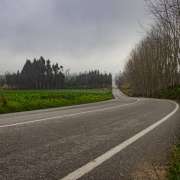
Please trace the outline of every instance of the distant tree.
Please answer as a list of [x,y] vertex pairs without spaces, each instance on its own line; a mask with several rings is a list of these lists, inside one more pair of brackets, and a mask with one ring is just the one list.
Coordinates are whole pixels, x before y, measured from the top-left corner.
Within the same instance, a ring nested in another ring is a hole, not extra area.
[[46,63],[46,85],[47,89],[51,89],[52,87],[53,75],[53,71],[50,60],[47,60]]
[[6,73],[5,78],[5,82],[4,82],[9,88],[30,89],[52,89],[73,88],[111,88],[112,80],[112,75],[107,73],[100,73],[100,71],[99,70],[95,70],[87,72],[76,74],[70,74],[69,70],[64,72],[64,68],[63,66],[58,64],[58,63],[53,64],[52,65],[50,60],[45,60],[45,58],[41,56],[39,59],[34,58],[33,61],[27,59],[21,71],[19,71],[16,73]]
[[6,84],[11,88],[31,89],[59,89],[64,87],[64,79],[65,77],[63,73],[63,66],[59,66],[57,63],[52,65],[50,60],[45,60],[42,56],[38,59],[35,58],[33,61],[27,59],[23,67],[21,72],[13,73],[14,74],[7,73],[5,76]]
[[110,74],[104,73],[100,73],[99,70],[93,70],[95,71],[91,71],[77,74],[71,74],[67,73],[67,75],[65,79],[65,87],[68,88],[111,88],[112,80],[112,75]]
[[0,88],[5,85],[5,76],[4,75],[0,75]]

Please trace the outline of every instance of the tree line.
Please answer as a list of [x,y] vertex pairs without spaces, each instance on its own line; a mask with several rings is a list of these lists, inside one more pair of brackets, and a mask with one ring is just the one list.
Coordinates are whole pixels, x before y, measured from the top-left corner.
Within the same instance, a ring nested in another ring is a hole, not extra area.
[[65,83],[65,87],[68,88],[101,88],[111,88],[112,84],[112,75],[107,73],[100,73],[100,71],[98,70],[93,70],[95,71],[83,72],[85,73],[74,74],[67,76],[66,75]]
[[17,73],[7,73],[3,76],[0,76],[0,86],[12,89],[52,89],[75,88],[107,88],[111,87],[112,78],[111,74],[103,73],[101,73],[97,70],[82,73],[76,74],[64,73],[64,68],[63,66],[58,64],[59,63],[52,64],[50,60],[45,60],[45,58],[41,56],[39,59],[34,58],[33,60],[26,60],[26,61],[21,71],[17,71]]
[[161,90],[174,87],[180,85],[180,0],[146,0],[148,6],[155,20],[155,22],[151,27],[144,38],[137,44],[131,52],[123,73],[119,76],[118,82],[121,86],[126,84],[130,88],[133,95],[146,96],[152,97],[157,95]]
[[6,85],[10,88],[27,89],[59,89],[64,87],[64,81],[65,77],[63,73],[63,66],[58,65],[58,63],[52,64],[51,66],[51,61],[49,60],[45,60],[42,56],[38,59],[35,58],[32,62],[31,60],[26,60],[21,72],[19,71],[16,73],[9,73],[5,74],[5,81]]

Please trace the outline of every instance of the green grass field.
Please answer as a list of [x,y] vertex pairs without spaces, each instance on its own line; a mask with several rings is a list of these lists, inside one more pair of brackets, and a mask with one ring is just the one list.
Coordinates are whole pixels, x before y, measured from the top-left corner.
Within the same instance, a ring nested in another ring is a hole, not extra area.
[[60,107],[64,106],[80,104],[87,103],[102,101],[112,99],[112,94],[111,90],[107,90],[103,89],[104,90],[6,90],[0,91],[0,113],[18,112],[23,111],[33,110],[40,109],[56,107]]
[[168,179],[171,180],[180,180],[180,144],[178,144],[174,149],[172,156],[172,158],[169,170]]

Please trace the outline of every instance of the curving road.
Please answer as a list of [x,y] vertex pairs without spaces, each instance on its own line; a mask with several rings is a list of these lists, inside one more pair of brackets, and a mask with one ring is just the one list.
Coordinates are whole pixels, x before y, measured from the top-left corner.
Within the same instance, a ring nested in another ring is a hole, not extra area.
[[78,179],[103,180],[120,179],[124,180],[129,179],[156,179],[163,175],[168,153],[179,132],[180,124],[180,112],[178,104],[174,102],[166,100],[149,99],[141,98],[139,99],[126,97],[114,86],[113,91],[115,99],[110,101],[81,105],[62,108],[57,108],[27,112],[6,114],[7,115],[0,115],[0,180],[43,180]]

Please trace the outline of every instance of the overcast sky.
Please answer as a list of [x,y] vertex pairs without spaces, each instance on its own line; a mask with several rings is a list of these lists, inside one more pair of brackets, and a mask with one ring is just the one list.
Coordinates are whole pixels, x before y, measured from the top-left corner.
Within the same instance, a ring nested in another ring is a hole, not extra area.
[[43,56],[61,64],[64,65],[65,69],[71,69],[71,72],[75,72],[93,69],[98,69],[109,72],[117,72],[122,69],[124,64],[131,49],[142,37],[144,35],[142,26],[147,26],[150,22],[148,13],[143,0],[12,0],[0,0],[0,74],[8,71],[12,72],[22,68],[22,66],[27,58],[31,58]]

